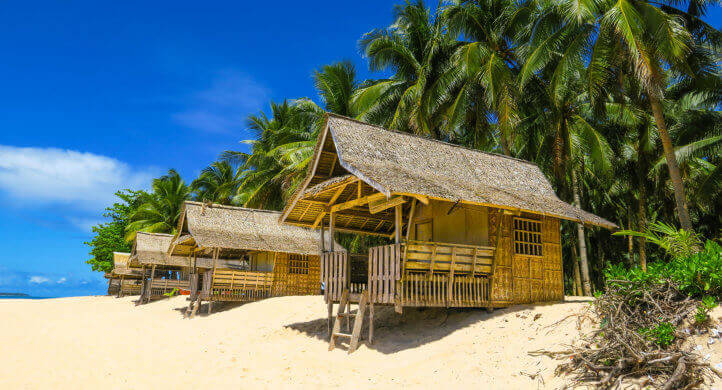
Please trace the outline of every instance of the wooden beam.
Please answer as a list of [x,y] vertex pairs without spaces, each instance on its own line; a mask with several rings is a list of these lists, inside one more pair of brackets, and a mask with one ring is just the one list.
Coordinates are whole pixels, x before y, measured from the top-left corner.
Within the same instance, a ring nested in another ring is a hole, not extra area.
[[418,199],[414,198],[411,204],[411,208],[409,213],[407,229],[405,238],[407,242],[409,239],[415,212],[416,202],[417,204],[417,200]]
[[330,178],[334,175],[333,174],[338,157],[337,154],[334,153],[333,159],[331,163],[330,172],[329,170],[328,178]]
[[333,212],[339,211],[366,204],[373,201],[384,198],[386,196],[381,193],[378,193],[359,198],[342,203],[331,206],[330,211]]
[[324,211],[319,214],[311,227],[315,229],[322,221],[326,214],[326,212]]
[[389,199],[383,199],[373,202],[369,202],[368,207],[369,205],[369,212],[372,214],[376,214],[380,212],[395,206],[405,203],[405,200],[403,196],[396,196]]
[[306,214],[311,207],[311,203],[309,203],[299,218],[299,221],[302,221],[304,218]]

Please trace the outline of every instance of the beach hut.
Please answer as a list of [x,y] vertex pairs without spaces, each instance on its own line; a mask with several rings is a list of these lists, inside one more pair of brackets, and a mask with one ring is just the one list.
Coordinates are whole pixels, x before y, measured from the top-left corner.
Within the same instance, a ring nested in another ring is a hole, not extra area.
[[175,292],[180,293],[190,290],[188,260],[185,258],[171,257],[166,254],[174,235],[168,234],[137,232],[136,238],[133,244],[130,259],[130,266],[142,267],[142,276],[143,280],[140,297],[138,304],[143,304],[155,299],[164,297],[169,293]]
[[[329,115],[319,137],[307,176],[282,212],[283,223],[321,230],[321,238],[326,230],[332,235],[337,231],[383,236],[389,244],[370,248],[368,255],[350,256],[330,245],[322,256],[321,265],[325,299],[328,306],[331,349],[339,336],[351,338],[349,350],[355,350],[367,305],[370,316],[369,341],[373,340],[374,304],[394,305],[399,313],[404,306],[479,307],[490,309],[523,303],[563,300],[563,276],[559,220],[568,220],[606,228],[616,228],[613,223],[557,199],[549,182],[537,166],[529,162],[505,156],[483,152],[423,137],[393,131],[336,115]],[[340,322],[347,317],[351,301],[359,305],[352,335],[340,333]],[[334,303],[340,303],[335,320],[332,312]]]
[[195,269],[200,267],[199,258],[211,259],[207,269],[193,274],[198,275],[199,290],[197,294],[193,294],[188,313],[192,316],[202,301],[209,301],[208,310],[210,314],[213,302],[248,302],[275,296],[320,294],[320,259],[321,245],[318,238],[310,229],[279,224],[280,212],[185,201],[179,223],[178,231],[168,252],[171,257],[188,257]]
[[106,273],[106,276],[109,280],[108,295],[115,295],[118,297],[129,295],[139,295],[140,293],[142,278],[142,270],[139,268],[131,267],[129,263],[130,254],[121,252],[113,252],[113,256],[114,266],[111,272]]

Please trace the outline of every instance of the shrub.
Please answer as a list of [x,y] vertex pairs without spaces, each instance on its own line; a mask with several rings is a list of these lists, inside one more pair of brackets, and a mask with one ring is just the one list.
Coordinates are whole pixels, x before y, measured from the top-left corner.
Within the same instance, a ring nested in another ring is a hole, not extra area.
[[716,303],[714,298],[710,296],[705,296],[700,302],[697,308],[697,311],[695,315],[695,324],[699,326],[707,323],[710,318],[708,313],[715,307],[716,307]]
[[646,273],[637,267],[628,270],[621,264],[607,266],[604,275],[608,285],[616,285],[620,281],[632,281],[638,283],[655,283],[665,279],[670,279],[677,283],[681,291],[691,296],[700,298],[706,295],[722,298],[722,247],[714,241],[708,240],[701,251],[685,256],[674,257],[669,263],[659,262],[650,264]]
[[656,327],[652,328],[646,328],[640,329],[640,333],[641,333],[648,337],[654,343],[662,348],[667,348],[674,340],[676,336],[676,330],[674,326],[669,322],[660,322]]

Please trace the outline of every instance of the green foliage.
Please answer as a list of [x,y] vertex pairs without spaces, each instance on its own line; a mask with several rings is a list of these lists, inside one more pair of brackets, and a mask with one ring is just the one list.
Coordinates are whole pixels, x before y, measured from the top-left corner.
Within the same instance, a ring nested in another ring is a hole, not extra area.
[[702,243],[698,236],[694,233],[682,229],[678,229],[672,225],[661,222],[653,222],[644,232],[640,232],[629,230],[622,230],[614,233],[614,235],[626,235],[646,238],[647,241],[660,247],[669,255],[674,258],[681,257],[687,257],[699,251]]
[[637,267],[627,269],[623,264],[609,265],[603,272],[608,285],[617,285],[624,284],[624,281],[632,281],[636,283],[646,284],[657,283],[665,279],[670,279],[677,283],[682,291],[691,296],[700,298],[706,295],[722,298],[722,247],[710,239],[701,251],[685,257],[677,257],[668,262],[658,262],[650,264],[646,273]]
[[676,335],[676,329],[671,323],[667,322],[660,322],[656,327],[650,328],[644,328],[640,329],[640,333],[647,337],[653,342],[662,348],[665,348],[672,344],[675,339]]
[[708,313],[714,308],[717,304],[714,298],[710,296],[705,296],[700,302],[697,308],[697,311],[694,316],[696,325],[703,325],[707,323],[710,318]]
[[110,221],[92,227],[93,237],[89,242],[83,243],[91,247],[90,255],[93,257],[85,263],[91,265],[93,271],[110,272],[113,267],[113,252],[129,252],[131,248],[124,238],[126,228],[129,222],[129,217],[148,194],[142,191],[120,190],[115,195],[121,200],[106,208],[103,217],[111,219]]
[[135,208],[129,216],[129,222],[125,229],[125,239],[128,243],[134,240],[137,231],[156,233],[171,233],[176,229],[183,203],[191,197],[191,188],[187,185],[176,171],[172,169],[165,175],[153,180],[152,185],[153,192],[149,194],[145,193],[141,198],[142,203]]

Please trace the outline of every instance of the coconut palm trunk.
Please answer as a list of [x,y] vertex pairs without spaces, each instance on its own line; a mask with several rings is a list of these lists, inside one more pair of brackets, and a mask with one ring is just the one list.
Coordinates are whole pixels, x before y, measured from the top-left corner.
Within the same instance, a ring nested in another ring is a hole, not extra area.
[[[646,231],[647,218],[646,217],[646,190],[645,183],[639,183],[638,216],[637,214],[638,231]],[[639,264],[642,270],[645,271],[647,270],[646,263],[646,238],[642,237],[638,237]]]
[[692,224],[690,219],[685,195],[686,193],[677,161],[673,145],[667,129],[660,101],[654,94],[650,94],[649,99],[653,114],[659,133],[673,188],[676,207],[681,228],[689,232],[693,232]]
[[[591,287],[589,269],[584,227],[582,223],[577,223],[577,234],[579,246],[579,255],[582,284],[582,291],[585,296],[591,296]],[[581,208],[581,204],[580,199],[576,174],[573,169],[571,173],[572,183],[572,188],[574,203],[577,207]]]
[[581,278],[579,263],[576,246],[572,246],[571,251],[572,251],[573,267],[573,272],[574,286],[573,290],[575,296],[583,296]]

